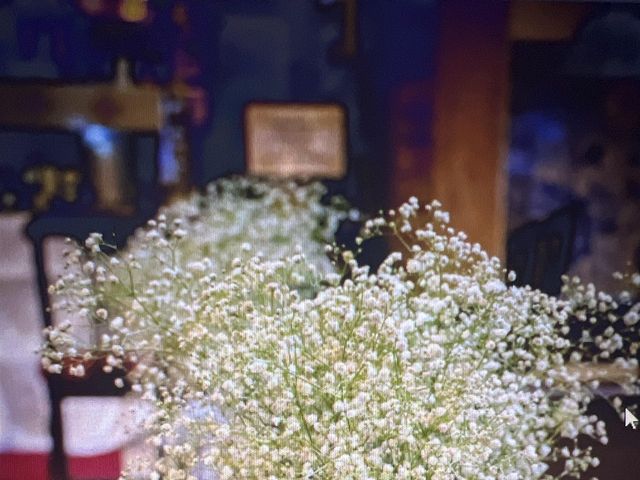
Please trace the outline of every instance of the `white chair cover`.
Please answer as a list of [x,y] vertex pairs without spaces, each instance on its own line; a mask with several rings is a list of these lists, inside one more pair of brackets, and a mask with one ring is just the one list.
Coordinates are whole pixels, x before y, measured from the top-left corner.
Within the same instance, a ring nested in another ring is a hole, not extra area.
[[[46,384],[40,373],[39,358],[36,352],[41,342],[42,321],[37,290],[35,266],[31,244],[23,232],[30,215],[23,213],[0,215],[0,452],[48,452],[52,446],[48,428],[49,408]],[[139,438],[131,412],[132,400],[119,398],[70,397],[63,401],[63,416],[66,450],[69,455],[85,456],[102,454],[123,448],[128,443]],[[48,263],[48,272],[59,270],[62,239],[56,239],[48,245],[45,253]]]

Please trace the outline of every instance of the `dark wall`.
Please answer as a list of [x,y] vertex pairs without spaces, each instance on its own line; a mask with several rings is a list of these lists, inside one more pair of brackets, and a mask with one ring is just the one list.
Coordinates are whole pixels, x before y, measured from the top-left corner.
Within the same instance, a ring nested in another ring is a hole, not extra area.
[[[162,84],[170,81],[176,72],[176,51],[185,50],[200,71],[189,83],[205,92],[203,103],[207,110],[207,118],[191,127],[194,184],[202,184],[224,174],[244,171],[244,153],[242,114],[244,106],[252,100],[339,102],[347,107],[349,120],[349,175],[340,188],[351,193],[357,202],[376,207],[384,203],[391,153],[390,136],[390,95],[405,83],[428,79],[433,75],[437,24],[437,3],[429,0],[370,0],[358,2],[358,51],[352,58],[340,58],[335,49],[342,35],[343,2],[306,0],[184,1],[189,20],[189,34],[181,34],[171,15],[172,2],[162,2],[153,24],[144,35],[119,42],[98,41],[92,22],[76,9],[55,1],[40,0],[25,5],[20,1],[6,1],[0,8],[0,77],[16,79],[43,78],[65,81],[109,78],[114,55],[123,53],[138,58],[136,73],[138,78]],[[0,134],[1,164],[13,163],[11,147]],[[54,163],[67,154],[64,148],[54,145],[43,154]]]

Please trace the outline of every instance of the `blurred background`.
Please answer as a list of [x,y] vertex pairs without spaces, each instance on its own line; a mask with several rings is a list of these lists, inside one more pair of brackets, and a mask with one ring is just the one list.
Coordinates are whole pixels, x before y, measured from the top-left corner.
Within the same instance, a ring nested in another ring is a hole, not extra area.
[[[614,271],[640,267],[640,6],[631,1],[419,0],[0,0],[0,480],[116,478],[122,463],[141,449],[128,399],[111,397],[113,392],[97,380],[88,388],[54,382],[41,376],[37,354],[42,326],[54,321],[47,311],[46,284],[55,277],[62,236],[82,238],[95,229],[115,234],[121,240],[165,202],[220,177],[235,173],[322,179],[331,193],[339,193],[366,213],[396,206],[410,196],[442,200],[454,223],[518,273],[518,280],[553,294],[560,292],[560,274],[570,272],[607,289]],[[603,479],[636,478],[629,471],[640,472],[640,441],[626,433],[613,416],[614,433],[598,476]],[[385,246],[376,245],[369,258],[380,258]]]

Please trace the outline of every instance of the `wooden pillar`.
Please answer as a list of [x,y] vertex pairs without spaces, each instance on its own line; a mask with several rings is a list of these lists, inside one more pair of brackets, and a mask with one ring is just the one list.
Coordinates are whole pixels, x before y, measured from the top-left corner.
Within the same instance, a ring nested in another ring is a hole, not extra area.
[[506,191],[506,174],[509,49],[508,34],[508,2],[488,1],[446,0],[440,6],[440,29],[434,88],[433,160],[427,180],[429,198],[438,198],[451,213],[453,226],[466,232],[471,241],[478,242],[491,254],[504,258],[507,202]]

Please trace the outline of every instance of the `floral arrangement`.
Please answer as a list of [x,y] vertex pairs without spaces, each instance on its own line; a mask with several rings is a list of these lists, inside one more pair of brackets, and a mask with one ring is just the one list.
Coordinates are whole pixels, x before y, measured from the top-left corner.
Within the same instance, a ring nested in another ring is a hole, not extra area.
[[[138,471],[152,472],[146,478],[174,480],[202,478],[309,479],[525,479],[550,478],[549,463],[562,462],[561,476],[579,476],[598,463],[590,448],[580,445],[579,434],[607,443],[605,423],[585,413],[598,382],[586,382],[571,368],[587,350],[589,362],[614,361],[630,373],[624,387],[636,393],[637,341],[627,334],[639,320],[640,304],[635,302],[640,281],[638,273],[621,277],[630,286],[618,299],[598,292],[575,279],[567,280],[563,300],[504,282],[515,280],[496,260],[449,226],[449,218],[436,201],[421,207],[415,198],[388,214],[367,221],[358,243],[376,235],[393,234],[406,251],[391,253],[375,273],[356,262],[357,253],[331,245],[323,247],[333,261],[332,270],[317,243],[309,239],[319,217],[329,218],[322,232],[331,233],[341,215],[320,205],[317,188],[259,186],[263,194],[255,207],[235,194],[195,211],[200,199],[171,207],[136,236],[129,253],[106,255],[109,245],[96,235],[68,255],[72,273],[51,288],[61,298],[57,308],[82,312],[107,330],[100,342],[84,352],[75,344],[69,324],[48,331],[42,362],[53,373],[62,372],[64,358],[107,356],[107,367],[120,368],[128,358],[137,364],[126,376],[133,389],[158,407],[148,423],[150,441],[162,451],[154,463],[133,465],[122,478],[135,478]],[[599,332],[596,313],[611,325]],[[568,340],[577,327],[581,331],[579,343]],[[417,217],[429,216],[426,225],[415,226]],[[221,195],[216,185],[208,195]],[[303,208],[293,208],[301,197]]]
[[[141,312],[146,314],[136,326],[137,336],[130,332],[125,349],[140,350],[139,340],[148,341],[156,334],[161,335],[184,315],[191,297],[196,296],[197,284],[195,280],[204,272],[221,272],[236,262],[254,255],[272,259],[290,256],[299,248],[321,273],[332,271],[332,266],[324,251],[324,244],[332,239],[339,224],[347,215],[354,216],[340,198],[332,198],[330,206],[320,202],[326,190],[319,182],[301,186],[291,182],[270,182],[240,177],[219,180],[209,185],[204,194],[196,193],[160,209],[157,216],[135,232],[126,249],[120,252],[99,234],[92,234],[81,247],[67,239],[65,274],[50,287],[50,293],[57,297],[53,310],[73,318],[89,319],[90,324],[109,331],[109,325],[137,321]],[[68,322],[62,325],[69,328]]]

